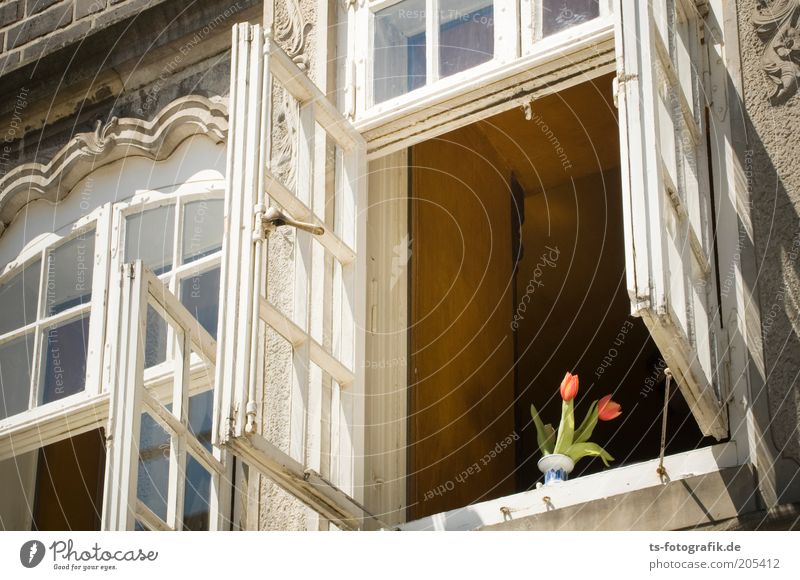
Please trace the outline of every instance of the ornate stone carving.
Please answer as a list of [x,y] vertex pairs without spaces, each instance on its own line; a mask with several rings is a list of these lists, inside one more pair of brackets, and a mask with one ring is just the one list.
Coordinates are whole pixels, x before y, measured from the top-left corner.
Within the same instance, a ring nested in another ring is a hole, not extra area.
[[104,124],[98,121],[94,132],[77,134],[47,163],[27,163],[14,168],[0,180],[0,235],[24,206],[40,198],[56,203],[67,196],[77,183],[94,170],[125,157],[140,156],[158,161],[166,158],[186,139],[195,135],[207,135],[219,143],[226,139],[228,127],[226,105],[220,100],[213,100],[200,96],[188,96],[173,101],[165,107],[150,121],[133,118],[112,119]]
[[[285,89],[276,84],[272,90],[274,107],[272,115],[271,148],[270,169],[289,188],[294,188],[297,156],[297,130],[298,116],[297,103]],[[276,17],[274,31],[276,41],[301,70],[308,71],[310,58],[306,51],[306,41],[313,24],[307,20],[299,0],[281,0],[276,3]]]
[[769,81],[775,85],[775,89],[769,98],[774,105],[785,101],[796,92],[800,75],[800,31],[797,27],[800,16],[800,0],[758,0],[751,19],[759,38],[766,44],[761,60],[761,65]]
[[279,14],[286,17],[277,19],[275,23],[275,34],[277,42],[302,70],[306,70],[308,66],[308,59],[305,53],[306,38],[312,24],[306,22],[298,0],[284,0],[282,9]]

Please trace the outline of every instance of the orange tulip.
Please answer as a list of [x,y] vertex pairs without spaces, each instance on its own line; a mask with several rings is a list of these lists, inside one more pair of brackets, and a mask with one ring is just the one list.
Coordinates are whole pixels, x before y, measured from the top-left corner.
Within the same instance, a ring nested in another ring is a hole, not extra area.
[[560,386],[560,393],[563,400],[568,402],[574,399],[578,391],[579,382],[578,375],[573,375],[569,372],[567,372]]
[[604,421],[609,421],[614,419],[621,414],[621,405],[618,403],[611,400],[611,395],[608,395],[599,400],[597,409],[598,419]]

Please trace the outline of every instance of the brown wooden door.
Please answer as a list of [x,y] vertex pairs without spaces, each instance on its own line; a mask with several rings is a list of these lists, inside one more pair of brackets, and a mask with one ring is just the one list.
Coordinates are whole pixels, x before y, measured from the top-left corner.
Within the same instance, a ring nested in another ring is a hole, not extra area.
[[512,312],[513,295],[510,176],[478,127],[473,125],[414,146],[411,152],[412,178],[411,250],[410,393],[409,519],[417,518],[514,492],[515,447]]

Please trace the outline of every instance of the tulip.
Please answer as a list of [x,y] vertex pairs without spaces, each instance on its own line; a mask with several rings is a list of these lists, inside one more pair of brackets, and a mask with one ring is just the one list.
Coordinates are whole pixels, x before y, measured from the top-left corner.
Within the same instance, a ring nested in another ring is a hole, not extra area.
[[578,375],[574,375],[569,372],[567,372],[560,386],[560,393],[563,400],[567,402],[573,400],[577,394],[579,382]]
[[618,403],[611,400],[611,395],[607,395],[598,401],[597,413],[598,411],[598,419],[604,421],[609,421],[614,419],[621,414],[621,405]]

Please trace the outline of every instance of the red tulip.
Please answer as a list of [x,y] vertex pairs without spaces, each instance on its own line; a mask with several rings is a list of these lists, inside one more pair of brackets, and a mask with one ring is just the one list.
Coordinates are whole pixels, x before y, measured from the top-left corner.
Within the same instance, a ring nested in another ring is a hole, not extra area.
[[569,372],[567,372],[560,386],[560,393],[563,400],[568,402],[574,399],[578,391],[579,382],[578,375],[573,375]]
[[621,405],[618,403],[611,400],[612,395],[608,395],[600,399],[597,409],[598,415],[598,419],[604,421],[609,421],[614,419],[621,414]]

